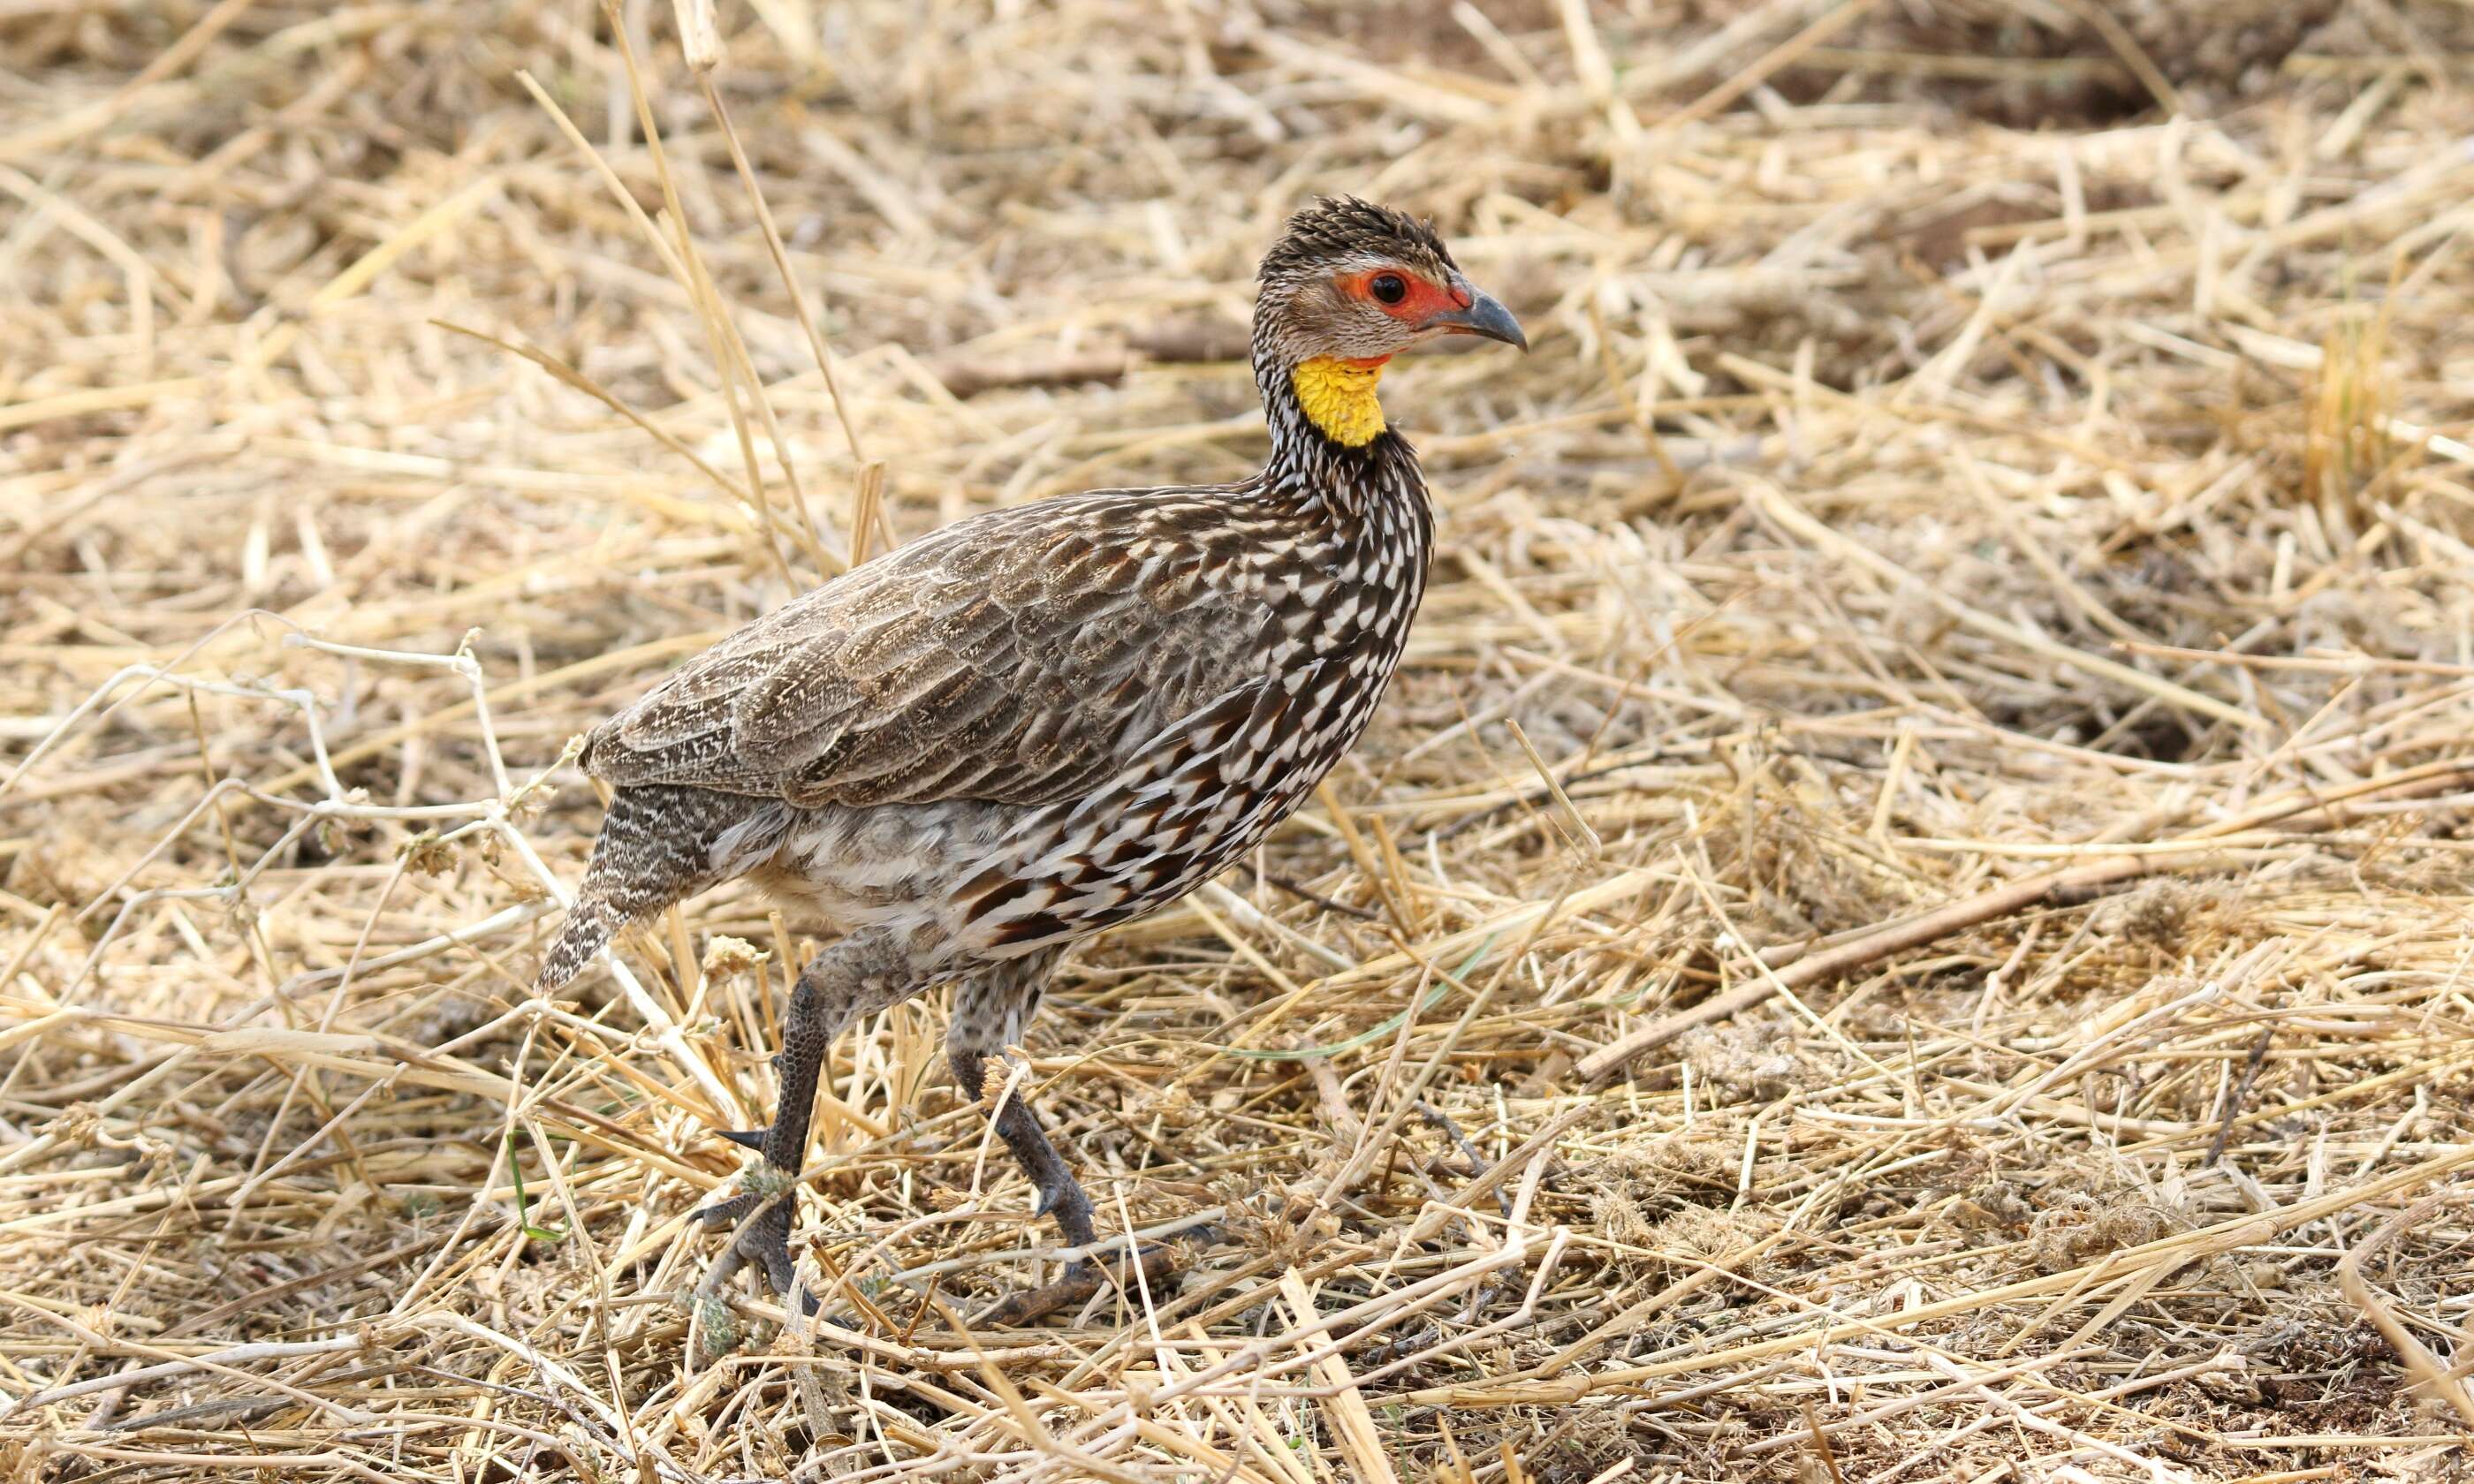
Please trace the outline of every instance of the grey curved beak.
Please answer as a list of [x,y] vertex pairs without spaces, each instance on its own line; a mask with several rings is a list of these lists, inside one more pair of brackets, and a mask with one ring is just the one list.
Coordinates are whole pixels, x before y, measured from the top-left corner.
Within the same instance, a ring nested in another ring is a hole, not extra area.
[[1427,327],[1443,327],[1447,333],[1471,334],[1514,346],[1525,352],[1528,347],[1525,335],[1516,320],[1500,302],[1483,292],[1470,288],[1470,304],[1465,308],[1444,311],[1426,320]]

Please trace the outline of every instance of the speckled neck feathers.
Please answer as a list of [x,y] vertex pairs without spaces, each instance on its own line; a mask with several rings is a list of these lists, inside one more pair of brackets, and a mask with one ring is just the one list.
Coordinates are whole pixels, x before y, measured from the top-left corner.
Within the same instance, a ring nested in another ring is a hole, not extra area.
[[[1358,368],[1330,357],[1296,358],[1258,329],[1254,359],[1255,383],[1264,403],[1271,446],[1258,485],[1267,498],[1321,513],[1323,518],[1353,526],[1385,505],[1405,515],[1413,506],[1419,526],[1427,524],[1426,488],[1413,446],[1391,426],[1374,395],[1381,367]],[[1309,409],[1306,397],[1315,396],[1322,405]]]

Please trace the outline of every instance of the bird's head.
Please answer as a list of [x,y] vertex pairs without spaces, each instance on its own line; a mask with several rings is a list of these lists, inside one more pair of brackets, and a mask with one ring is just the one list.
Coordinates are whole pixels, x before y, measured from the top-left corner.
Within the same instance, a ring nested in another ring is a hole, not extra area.
[[1270,395],[1284,385],[1321,434],[1345,447],[1368,444],[1386,430],[1374,387],[1388,359],[1419,342],[1448,334],[1471,334],[1527,348],[1521,326],[1497,300],[1469,285],[1430,226],[1389,208],[1346,197],[1322,200],[1296,214],[1262,262],[1253,337],[1257,370]]

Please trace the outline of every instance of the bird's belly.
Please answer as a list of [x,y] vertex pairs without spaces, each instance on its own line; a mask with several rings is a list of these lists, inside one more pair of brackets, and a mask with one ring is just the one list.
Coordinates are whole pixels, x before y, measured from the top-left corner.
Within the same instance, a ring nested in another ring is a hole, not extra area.
[[948,916],[955,886],[978,873],[1016,835],[1027,812],[1020,807],[958,800],[932,804],[832,807],[794,811],[776,850],[747,873],[766,892],[802,909],[822,924],[845,934],[879,927],[902,931],[937,925]]

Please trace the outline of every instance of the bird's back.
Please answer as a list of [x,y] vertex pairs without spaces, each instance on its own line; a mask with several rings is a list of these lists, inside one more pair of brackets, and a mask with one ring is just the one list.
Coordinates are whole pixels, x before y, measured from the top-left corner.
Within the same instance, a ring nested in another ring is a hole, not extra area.
[[1249,552],[1294,542],[1276,515],[1236,488],[1097,491],[972,516],[839,576],[729,636],[589,735],[584,767],[615,786],[685,785],[806,807],[884,805],[964,800],[1030,805],[1070,800],[1123,770],[1150,737],[1263,668],[1284,575]]

